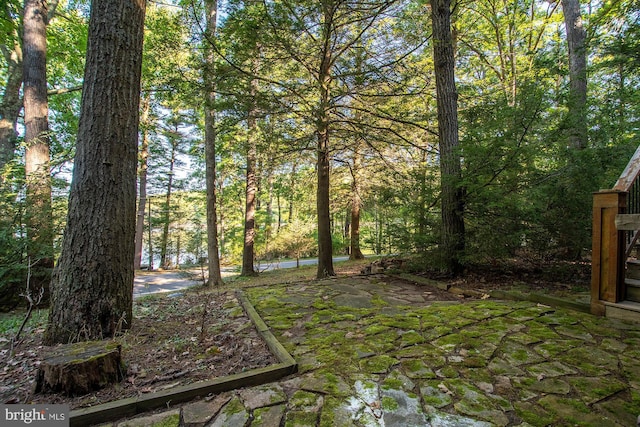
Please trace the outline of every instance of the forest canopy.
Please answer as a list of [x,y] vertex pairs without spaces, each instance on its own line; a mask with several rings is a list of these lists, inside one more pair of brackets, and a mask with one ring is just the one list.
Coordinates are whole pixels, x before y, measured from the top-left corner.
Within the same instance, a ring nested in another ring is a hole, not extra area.
[[[443,253],[443,189],[452,184],[464,224],[464,249],[455,255],[462,264],[523,255],[577,258],[590,248],[592,192],[611,187],[636,148],[640,114],[640,3],[636,1],[456,1],[447,7],[454,64],[458,141],[449,154],[457,158],[459,173],[445,177],[436,90],[435,36],[431,11],[447,2],[334,0],[306,1],[205,0],[148,2],[144,27],[139,133],[137,266],[170,268],[183,264],[202,264],[207,258],[207,192],[215,191],[218,250],[222,263],[249,264],[286,257],[407,253],[419,255],[426,265],[447,268],[448,255]],[[46,23],[46,86],[48,97],[48,178],[51,206],[44,211],[29,196],[30,147],[25,132],[23,73],[23,3],[8,0],[0,11],[0,85],[3,89],[0,101],[0,293],[3,299],[16,297],[36,259],[59,257],[77,138],[90,6],[86,1],[61,0],[49,5],[50,18]],[[33,247],[35,220],[47,219],[53,236],[48,248]],[[206,186],[207,141],[212,141],[216,167],[211,187]],[[584,69],[576,68],[576,55],[583,55]],[[582,34],[568,34],[567,28],[579,28]],[[575,12],[569,25],[569,7]]]

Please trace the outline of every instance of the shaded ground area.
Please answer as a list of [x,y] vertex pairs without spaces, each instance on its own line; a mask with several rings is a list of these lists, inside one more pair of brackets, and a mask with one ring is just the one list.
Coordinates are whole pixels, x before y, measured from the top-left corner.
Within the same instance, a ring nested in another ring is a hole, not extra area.
[[454,278],[449,277],[436,270],[421,269],[416,275],[448,283],[456,287],[481,291],[500,290],[514,290],[526,292],[541,292],[561,296],[571,297],[576,293],[589,292],[591,276],[591,263],[589,259],[584,259],[573,261],[546,260],[539,258],[532,258],[523,253],[519,258],[508,259],[482,264],[468,265],[461,276]]
[[[266,274],[254,280],[238,279],[231,286],[245,287],[245,292],[267,324],[299,363],[300,372],[276,383],[224,393],[155,414],[118,422],[117,426],[188,425],[239,427],[272,426],[542,426],[546,425],[633,426],[640,411],[640,333],[639,326],[534,303],[484,299],[484,292],[477,292],[478,298],[466,298],[441,289],[386,275],[346,276],[321,281],[309,280],[315,271],[302,269],[281,275]],[[183,298],[157,297],[161,304],[150,307],[155,299],[138,301],[137,312],[141,325],[148,319],[151,333],[136,335],[140,343],[159,343],[160,330],[177,331],[184,324],[183,347],[163,344],[166,352],[156,353],[157,362],[171,376],[171,369],[200,367],[198,360],[214,346],[221,365],[226,359],[237,365],[255,350],[240,346],[242,333],[248,330],[236,299],[224,293],[205,294],[187,292]],[[517,277],[497,274],[454,282],[455,287],[483,290],[518,288],[573,293],[580,288],[551,279],[552,289],[540,281],[540,287],[531,286]],[[150,388],[157,390],[177,383],[177,379],[155,384],[153,378],[161,374],[132,369],[135,393],[145,393],[141,384],[151,379]],[[220,326],[221,330],[207,330],[207,337],[222,337],[231,330],[236,338],[226,335],[232,346],[224,349],[224,340],[206,344],[199,336],[200,325]],[[8,373],[0,377],[3,393],[20,372]],[[344,266],[341,274],[355,274],[362,266],[357,264]],[[133,357],[150,360],[154,357],[142,352]],[[11,361],[6,366],[25,367],[26,363]],[[207,310],[214,316],[209,320],[201,320]],[[207,373],[216,363],[204,363]],[[204,310],[206,298],[210,298],[210,309]],[[227,319],[229,324],[219,325],[219,319]]]
[[192,291],[186,293],[150,296],[136,300],[134,304],[134,326],[117,339],[122,344],[123,358],[128,367],[124,380],[116,385],[81,397],[71,398],[55,394],[32,394],[32,384],[40,361],[50,353],[51,349],[40,345],[43,328],[37,327],[27,334],[11,356],[7,337],[2,337],[4,342],[0,354],[6,363],[0,374],[0,403],[69,403],[72,408],[84,407],[171,388],[177,386],[228,375],[259,367],[267,366],[276,362],[263,341],[231,292],[210,292]]
[[[636,325],[527,302],[510,302],[488,299],[464,299],[432,287],[416,286],[406,281],[379,275],[249,288],[245,291],[262,317],[300,364],[300,373],[277,383],[241,390],[187,405],[179,410],[159,416],[182,418],[184,422],[200,417],[202,425],[223,426],[522,426],[568,425],[599,426],[632,426],[640,412],[640,332]],[[149,419],[143,419],[120,425],[149,425]]]
[[[640,370],[640,334],[635,326],[541,305],[486,300],[451,303],[421,301],[418,295],[403,298],[405,284],[379,278],[326,282],[294,292],[286,287],[275,290],[255,289],[249,294],[267,323],[277,330],[288,348],[299,359],[303,373],[342,385],[343,393],[323,397],[326,403],[334,404],[333,415],[356,415],[352,421],[368,425],[383,425],[377,421],[395,418],[402,407],[416,409],[415,420],[405,425],[425,425],[430,418],[456,414],[498,425],[516,425],[525,422],[535,425],[633,425],[640,410],[639,378]],[[361,390],[370,390],[369,395],[378,399],[363,398]],[[377,401],[382,410],[376,415]],[[319,415],[330,416],[323,411]]]

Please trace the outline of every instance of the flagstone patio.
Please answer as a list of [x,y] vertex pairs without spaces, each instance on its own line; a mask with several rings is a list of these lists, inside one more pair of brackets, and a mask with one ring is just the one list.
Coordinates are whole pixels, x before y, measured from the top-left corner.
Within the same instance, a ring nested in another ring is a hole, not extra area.
[[[504,301],[491,299],[463,299],[435,288],[385,276],[361,276],[340,278],[308,283],[249,288],[244,291],[266,324],[298,363],[299,372],[276,383],[225,393],[185,406],[178,412],[167,412],[167,418],[152,422],[179,422],[188,426],[298,426],[523,426],[531,425],[634,426],[640,411],[640,330],[637,325],[529,302]],[[127,421],[119,426],[150,425],[150,420],[141,418]]]

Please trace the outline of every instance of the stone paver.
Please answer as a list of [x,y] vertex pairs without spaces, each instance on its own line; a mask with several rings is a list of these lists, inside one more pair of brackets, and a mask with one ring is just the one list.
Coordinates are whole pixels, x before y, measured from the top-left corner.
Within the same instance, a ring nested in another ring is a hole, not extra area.
[[382,276],[331,279],[304,285],[291,284],[248,289],[246,293],[263,319],[299,364],[299,373],[277,383],[239,390],[221,398],[187,404],[181,410],[183,421],[190,417],[194,425],[207,416],[196,419],[202,408],[209,407],[210,417],[205,421],[207,426],[418,426],[535,426],[558,425],[601,426],[632,426],[640,412],[640,327],[634,325],[534,303],[490,300],[463,300],[453,294],[450,301],[438,302],[431,299],[433,289]]

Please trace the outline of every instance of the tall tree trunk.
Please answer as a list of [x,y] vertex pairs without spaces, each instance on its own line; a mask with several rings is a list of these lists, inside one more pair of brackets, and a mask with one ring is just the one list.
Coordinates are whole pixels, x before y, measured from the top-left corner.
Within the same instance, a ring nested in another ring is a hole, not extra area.
[[269,245],[272,234],[273,200],[273,172],[272,167],[267,167],[266,170],[267,187],[268,195],[266,205],[266,221],[264,230],[265,250],[267,253],[269,250]]
[[[171,205],[171,198],[173,187],[174,170],[176,158],[178,140],[171,140],[171,155],[169,168],[167,188],[163,213],[163,232],[161,237],[160,260],[160,264],[162,268],[166,269],[170,268],[170,260],[167,254],[168,250],[169,230],[171,219],[170,211]],[[177,134],[177,124],[175,130]]]
[[218,234],[220,253],[225,255],[226,236],[225,229],[226,223],[226,219],[224,207],[224,186],[225,178],[222,174],[217,181],[217,205],[219,209],[216,211],[218,212],[217,219],[218,223],[219,235]]
[[457,104],[457,95],[454,70],[455,64],[450,20],[451,10],[451,0],[431,0],[431,5],[433,32],[433,52],[436,82],[439,140],[441,183],[442,227],[442,239],[441,246],[445,268],[451,273],[456,274],[462,271],[462,258],[465,247],[464,202],[464,191],[461,185],[461,160],[459,151]]
[[350,233],[350,248],[349,255],[351,260],[365,259],[361,250],[360,243],[360,221],[362,202],[360,192],[359,184],[355,178],[352,184],[352,191],[351,210],[350,214],[351,218]]
[[[23,80],[23,50],[19,41],[20,37],[16,26],[10,35],[5,39],[10,41],[9,45],[0,41],[0,50],[4,57],[7,67],[6,73],[7,79],[2,99],[0,103],[0,170],[2,170],[6,164],[14,158],[15,151],[17,144],[17,135],[16,128],[20,110],[22,109],[23,104],[20,98],[20,90]],[[45,24],[47,24],[53,18],[59,2],[58,0],[53,0],[48,3],[48,7],[43,8],[47,11]],[[4,179],[0,174],[0,185]]]
[[332,2],[323,2],[324,27],[323,32],[323,45],[321,51],[318,81],[320,95],[316,127],[317,145],[317,205],[318,227],[318,255],[317,278],[323,278],[335,275],[332,257],[332,242],[330,212],[330,166],[329,123],[330,93],[332,81],[331,75],[332,55],[332,46],[330,37],[334,11]]
[[248,126],[246,153],[246,181],[245,204],[244,239],[242,265],[241,276],[252,276],[256,274],[254,267],[255,250],[254,250],[256,230],[255,217],[256,213],[257,193],[256,163],[257,157],[257,106],[255,102],[255,97],[257,93],[257,80],[253,77],[250,83],[250,105],[248,111],[247,128]]
[[24,11],[24,20],[23,51],[24,55],[23,68],[24,117],[25,127],[25,170],[27,189],[27,212],[26,217],[28,244],[27,251],[32,267],[31,285],[33,289],[43,288],[47,299],[53,264],[53,220],[51,202],[51,186],[48,126],[48,110],[46,68],[46,47],[47,6],[45,0],[25,0]]
[[152,233],[153,230],[152,225],[152,215],[151,198],[149,198],[148,201],[148,259],[148,263],[149,265],[148,270],[153,272],[154,268],[153,248]]
[[352,161],[352,168],[351,172],[352,176],[351,194],[350,225],[350,243],[349,256],[351,260],[365,259],[360,247],[360,220],[362,204],[360,180],[360,165],[361,161],[360,148],[361,142],[358,135],[357,139],[354,145]]
[[[211,286],[223,284],[220,268],[220,263],[218,241],[216,201],[216,146],[215,109],[216,91],[214,70],[215,70],[213,49],[208,48],[203,69],[203,78],[205,89],[205,150],[207,205],[208,267],[208,280],[207,284]],[[217,23],[217,0],[205,0],[207,19],[206,42],[211,43],[215,42]]]
[[[22,84],[23,70],[23,60],[22,49],[17,40],[12,47],[8,45],[6,49],[2,49],[7,65],[7,80],[0,106],[0,172],[7,163],[13,159],[17,142],[17,136],[16,127],[19,114],[22,107],[20,96],[20,88]],[[2,175],[0,175],[0,182],[2,182]]]
[[132,321],[132,304],[134,271],[137,147],[143,32],[146,1],[141,0],[93,0],[91,9],[84,83],[75,161],[69,201],[67,224],[61,255],[52,280],[52,300],[47,328],[44,337],[44,344],[64,343],[75,340],[100,339],[113,336],[122,328],[130,328]]
[[296,183],[297,179],[296,178],[297,163],[294,161],[292,165],[291,175],[290,188],[290,193],[288,213],[288,224],[291,224],[293,221],[294,211],[294,207]]
[[179,268],[180,264],[181,244],[181,237],[180,233],[177,234],[176,243],[176,249],[175,264],[176,268]]
[[[417,220],[418,226],[417,234],[421,238],[426,234],[427,220],[427,208],[426,197],[428,173],[427,166],[427,150],[422,150],[421,157],[419,175],[419,187]],[[425,247],[424,243],[420,243],[419,250],[424,251]]]
[[[351,206],[350,202],[347,208],[347,212],[345,213],[344,220],[342,237],[343,245],[345,241],[350,240],[351,220]],[[345,253],[348,255],[350,252],[350,243],[345,246]]]
[[[561,0],[563,10],[569,55],[569,75],[570,85],[567,105],[568,109],[566,124],[567,130],[567,145],[570,150],[567,152],[568,175],[562,186],[562,191],[560,195],[561,209],[565,218],[570,219],[559,227],[558,245],[568,259],[579,259],[583,250],[588,244],[589,235],[583,232],[590,226],[590,215],[584,215],[590,211],[592,200],[591,192],[598,188],[588,188],[589,176],[592,172],[586,168],[579,154],[588,144],[586,116],[587,108],[586,104],[587,98],[586,51],[585,43],[586,33],[580,15],[580,0]],[[570,194],[574,197],[565,197]]]
[[281,196],[280,191],[279,189],[276,196],[278,213],[277,220],[277,224],[276,233],[279,233],[282,225],[282,213]]
[[587,94],[586,59],[586,49],[585,45],[586,33],[582,21],[580,11],[580,4],[579,0],[562,0],[562,4],[566,30],[569,54],[569,78],[570,76],[569,107],[569,146],[576,149],[585,149],[587,144],[586,106]]
[[[351,174],[352,175],[350,220],[350,232],[349,255],[351,260],[365,259],[360,247],[360,220],[362,203],[360,179],[361,149],[363,142],[360,134],[356,134],[355,138],[353,150]],[[357,73],[355,80],[357,86],[362,87],[365,83],[363,68],[364,58],[364,49],[357,49],[355,53],[355,62]],[[356,123],[362,122],[362,113],[358,109],[355,113],[355,119]]]
[[[150,96],[146,96],[143,101],[141,121],[142,127],[142,139],[139,150],[139,168],[138,173],[139,177],[138,188],[138,204],[136,220],[135,247],[134,269],[139,270],[141,266],[145,217],[145,212],[147,201],[147,191],[146,187],[147,183],[148,161],[149,151],[148,134],[147,127],[149,119],[150,103]],[[149,267],[151,269],[151,263]]]

